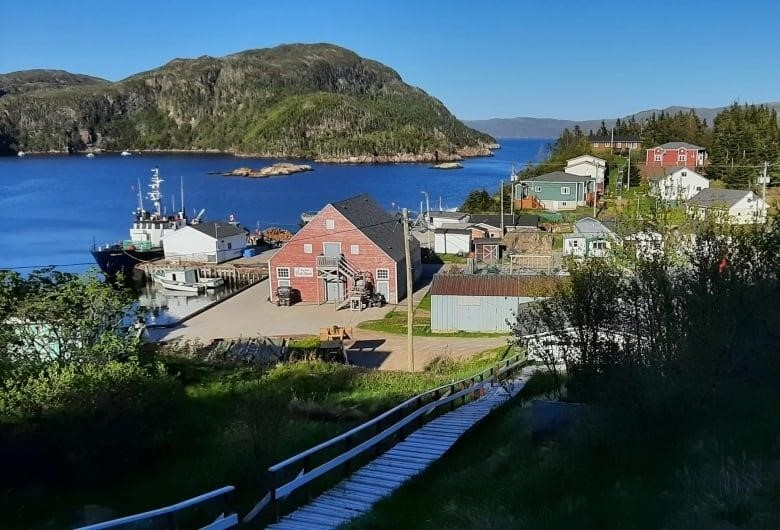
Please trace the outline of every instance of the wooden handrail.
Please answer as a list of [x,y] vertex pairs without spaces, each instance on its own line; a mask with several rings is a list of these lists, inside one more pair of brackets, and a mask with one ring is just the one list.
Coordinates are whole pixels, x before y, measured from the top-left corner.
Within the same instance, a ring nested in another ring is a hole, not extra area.
[[[235,486],[226,486],[221,488],[175,504],[165,507],[134,515],[77,528],[76,530],[101,530],[115,527],[120,525],[138,522],[156,517],[175,513],[184,509],[189,508],[206,501],[235,491]],[[231,517],[226,515],[227,518]]]
[[[319,477],[345,464],[393,435],[415,420],[424,418],[440,407],[448,404],[452,407],[456,406],[456,401],[461,398],[464,404],[469,394],[472,400],[483,393],[484,388],[499,380],[506,374],[525,364],[521,358],[523,354],[517,354],[509,358],[502,360],[495,366],[473,375],[424,392],[413,397],[360,425],[274,465],[268,469],[271,480],[271,490],[244,519],[245,523],[251,520],[267,506],[273,504],[278,505],[278,501]],[[339,443],[349,441],[350,445],[344,452],[312,469],[307,469],[311,456]],[[383,430],[375,428],[373,436],[353,447],[351,443],[361,432],[377,426],[384,420],[411,406],[416,406],[414,410]],[[283,470],[299,462],[303,464],[303,468],[292,481],[280,484],[277,475]]]
[[[275,472],[320,451],[328,448],[355,435],[392,415],[400,410],[418,402],[418,399],[427,397],[439,392],[450,389],[454,386],[470,381],[473,377],[475,378],[488,373],[492,375],[494,368],[492,367],[474,375],[427,391],[412,397],[391,409],[356,427],[346,432],[336,436],[318,445],[304,451],[272,466],[269,469],[270,472]],[[499,363],[506,363],[505,367],[509,367],[509,361],[518,362],[520,357],[524,354],[516,354],[516,355]]]

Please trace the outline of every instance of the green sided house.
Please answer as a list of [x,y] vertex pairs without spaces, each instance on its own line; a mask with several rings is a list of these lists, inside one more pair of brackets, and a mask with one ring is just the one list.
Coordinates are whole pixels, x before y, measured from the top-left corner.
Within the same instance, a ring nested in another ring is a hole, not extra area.
[[514,198],[515,206],[520,209],[539,208],[551,211],[574,210],[579,206],[587,206],[591,203],[595,186],[595,179],[590,176],[582,176],[556,171],[525,180],[517,180],[514,185]]

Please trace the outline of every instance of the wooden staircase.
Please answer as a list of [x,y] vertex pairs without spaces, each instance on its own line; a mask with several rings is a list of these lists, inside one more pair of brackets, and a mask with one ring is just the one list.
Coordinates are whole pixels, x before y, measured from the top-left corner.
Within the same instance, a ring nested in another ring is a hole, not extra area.
[[518,393],[524,386],[530,374],[523,373],[518,377],[503,383],[491,383],[486,387],[484,396],[431,421],[386,452],[308,504],[287,515],[278,522],[266,528],[274,530],[331,530],[370,511],[375,503],[391,494],[409,479],[420,473],[449,450],[462,435],[496,408]]

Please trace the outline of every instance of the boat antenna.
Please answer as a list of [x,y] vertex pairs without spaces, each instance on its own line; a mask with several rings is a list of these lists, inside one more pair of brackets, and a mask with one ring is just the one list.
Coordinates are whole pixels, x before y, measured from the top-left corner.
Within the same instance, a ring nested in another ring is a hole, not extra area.
[[154,205],[156,216],[162,216],[161,207],[161,201],[162,195],[160,191],[160,183],[164,181],[159,176],[159,170],[156,166],[152,171],[151,183],[148,186],[152,189],[148,192],[148,196]]

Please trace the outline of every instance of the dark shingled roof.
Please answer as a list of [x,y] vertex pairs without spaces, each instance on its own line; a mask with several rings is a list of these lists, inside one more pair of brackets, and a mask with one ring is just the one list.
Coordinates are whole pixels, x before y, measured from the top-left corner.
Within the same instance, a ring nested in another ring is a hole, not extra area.
[[614,142],[641,142],[640,136],[636,135],[614,135],[614,139],[611,135],[602,136],[593,135],[589,136],[589,142],[609,142],[614,140]]
[[[501,225],[501,214],[471,214],[469,218],[469,224],[485,224],[499,229]],[[504,214],[504,226],[515,226],[516,218],[517,217],[510,214]]]
[[[394,260],[399,263],[405,256],[403,232],[403,227],[401,219],[395,217],[382,208],[367,194],[363,194],[342,201],[330,203],[334,208]],[[412,248],[420,244],[413,237],[411,241]]]
[[210,221],[212,222],[206,222],[190,225],[193,228],[216,239],[218,237],[228,237],[238,235],[245,235],[247,230],[236,225],[225,222]]
[[730,208],[751,192],[743,190],[723,189],[705,188],[696,195],[689,199],[689,205],[705,207],[723,207]]
[[480,296],[515,296],[532,297],[545,295],[539,290],[549,290],[542,287],[544,282],[551,283],[547,277],[543,279],[513,275],[505,275],[436,274],[433,278],[430,290],[431,295]]

